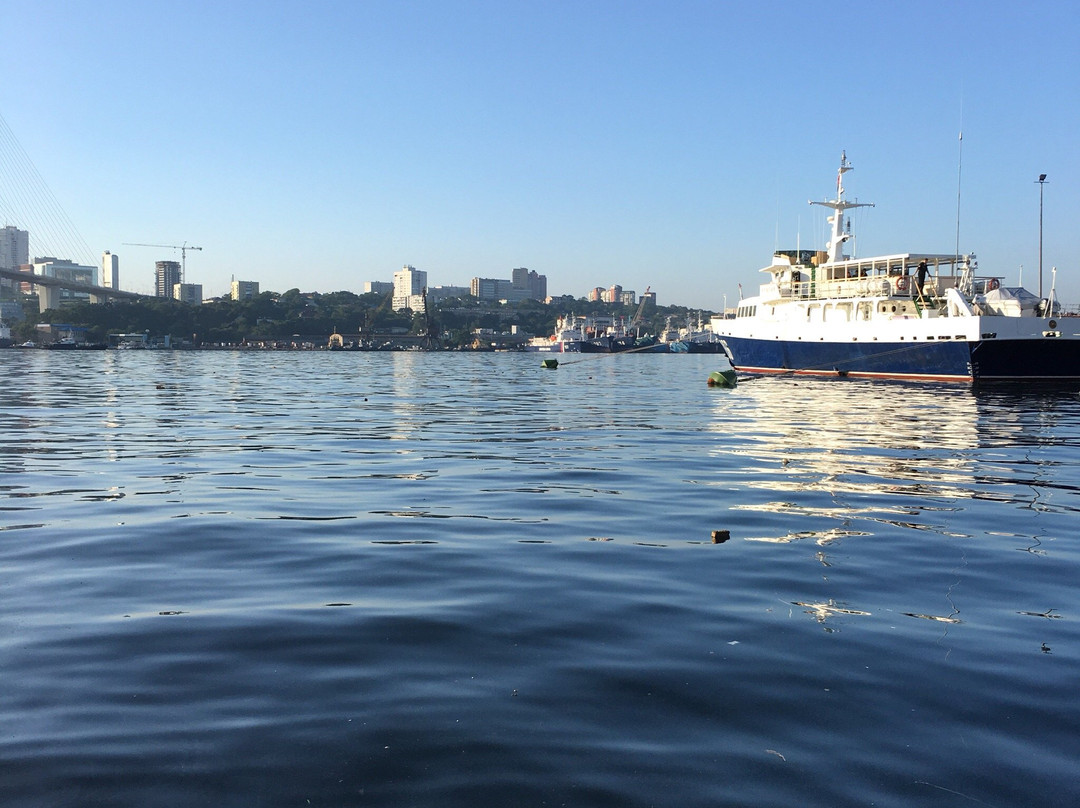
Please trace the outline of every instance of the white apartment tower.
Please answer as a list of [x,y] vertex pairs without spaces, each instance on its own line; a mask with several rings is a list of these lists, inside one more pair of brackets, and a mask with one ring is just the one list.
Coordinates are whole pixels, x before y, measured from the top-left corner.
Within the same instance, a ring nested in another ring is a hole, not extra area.
[[203,289],[202,284],[174,283],[172,291],[172,297],[177,300],[192,305],[201,305],[203,300]]
[[394,273],[393,279],[394,289],[392,301],[392,308],[396,311],[410,309],[416,312],[424,312],[423,292],[427,285],[427,275],[426,271],[417,270],[410,265],[406,265],[399,271]]
[[233,301],[244,301],[252,299],[259,296],[259,282],[251,281],[244,281],[232,280],[230,296]]
[[102,255],[101,282],[101,286],[113,289],[119,289],[119,257],[109,251],[105,251]]

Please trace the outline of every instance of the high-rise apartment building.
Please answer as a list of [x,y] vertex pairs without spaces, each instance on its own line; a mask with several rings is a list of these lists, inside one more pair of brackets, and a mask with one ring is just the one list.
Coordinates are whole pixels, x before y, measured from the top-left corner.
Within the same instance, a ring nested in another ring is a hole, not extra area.
[[[0,229],[0,267],[7,269],[16,269],[21,266],[29,264],[29,245],[28,232],[9,225]],[[0,279],[0,286],[12,289],[19,285],[17,281],[6,279]]]
[[101,281],[101,286],[113,289],[119,289],[119,257],[109,251],[105,251],[102,256]]
[[155,265],[155,297],[172,297],[174,286],[181,282],[181,263],[173,261],[158,261]]
[[393,279],[394,287],[392,302],[392,308],[396,311],[410,309],[416,312],[424,312],[423,292],[427,285],[427,275],[426,271],[417,270],[410,265],[406,265],[399,271],[394,273]]
[[19,229],[13,226],[9,225],[0,229],[0,267],[7,269],[13,269],[21,265],[29,264],[29,236],[28,231]]
[[244,301],[253,299],[259,295],[259,283],[252,281],[241,281],[233,280],[231,283],[231,299],[235,301]]
[[547,281],[546,277],[526,268],[514,268],[511,279],[513,292],[512,297],[516,300],[531,299],[543,301],[547,296]]

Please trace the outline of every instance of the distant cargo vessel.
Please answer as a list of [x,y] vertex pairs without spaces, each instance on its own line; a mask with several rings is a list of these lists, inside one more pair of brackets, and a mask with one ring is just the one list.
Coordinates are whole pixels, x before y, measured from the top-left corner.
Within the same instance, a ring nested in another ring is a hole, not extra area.
[[979,382],[1010,381],[1080,382],[1080,317],[1062,316],[1052,290],[1045,300],[1020,287],[1004,287],[1001,276],[977,276],[975,256],[909,253],[854,259],[843,254],[844,244],[852,235],[845,223],[845,211],[864,204],[846,201],[842,176],[853,168],[842,153],[835,200],[813,203],[833,209],[831,237],[824,252],[780,251],[763,271],[768,277],[756,296],[740,300],[735,319],[712,318],[712,330],[726,343],[736,368],[742,372]]

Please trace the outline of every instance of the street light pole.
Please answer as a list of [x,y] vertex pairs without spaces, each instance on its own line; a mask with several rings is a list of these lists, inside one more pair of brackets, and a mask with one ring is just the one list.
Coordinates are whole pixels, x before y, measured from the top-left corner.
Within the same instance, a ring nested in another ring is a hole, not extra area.
[[1045,185],[1047,176],[1045,173],[1040,175],[1037,181],[1040,186],[1040,209],[1039,232],[1039,298],[1042,299],[1043,295],[1043,186]]

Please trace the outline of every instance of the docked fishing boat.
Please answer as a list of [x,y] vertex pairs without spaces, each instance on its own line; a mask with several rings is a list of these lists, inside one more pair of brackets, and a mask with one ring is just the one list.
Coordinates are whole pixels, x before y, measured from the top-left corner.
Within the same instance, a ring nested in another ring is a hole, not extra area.
[[580,351],[586,353],[654,352],[664,352],[668,350],[668,346],[658,341],[657,337],[650,335],[639,336],[628,333],[609,333],[581,341]]
[[660,334],[658,340],[671,353],[700,353],[721,354],[725,352],[720,338],[711,330],[711,326],[704,325],[700,319],[694,328],[688,320],[686,327],[681,329],[673,329],[671,323],[671,317],[667,321],[664,329]]
[[780,251],[762,271],[767,276],[757,295],[740,300],[735,319],[712,318],[711,328],[727,347],[737,370],[745,372],[976,382],[1017,381],[1080,382],[1080,317],[1064,316],[1055,301],[1053,282],[1047,299],[1019,287],[1006,287],[1002,275],[979,275],[975,255],[908,253],[855,259],[844,254],[845,243],[852,237],[844,212],[867,204],[846,200],[842,177],[853,168],[842,154],[835,200],[811,203],[832,209],[830,238],[825,251]]

